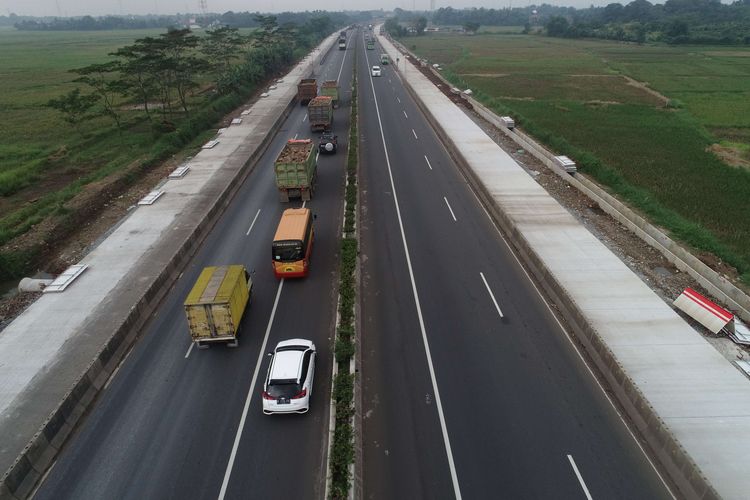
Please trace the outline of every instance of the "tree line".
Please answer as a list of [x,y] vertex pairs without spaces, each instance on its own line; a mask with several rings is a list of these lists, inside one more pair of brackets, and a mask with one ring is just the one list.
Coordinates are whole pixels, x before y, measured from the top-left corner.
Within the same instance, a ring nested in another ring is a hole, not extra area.
[[384,27],[394,36],[421,35],[422,31],[414,32],[418,20],[423,20],[439,26],[461,26],[465,31],[474,32],[481,26],[523,26],[526,33],[538,31],[542,26],[549,36],[576,38],[602,38],[642,43],[647,41],[664,42],[672,44],[688,43],[705,44],[750,44],[750,0],[737,0],[730,4],[724,4],[717,0],[668,0],[662,4],[652,3],[647,0],[635,0],[627,4],[611,3],[605,6],[580,9],[543,4],[511,9],[471,8],[466,9],[440,8],[433,12],[410,12],[399,9],[394,10],[395,18],[389,18]]
[[[230,11],[222,14],[188,15],[174,15],[116,16],[112,15],[97,17],[90,16],[39,18],[17,16],[13,13],[9,16],[0,16],[0,25],[13,25],[17,30],[32,31],[82,31],[130,29],[165,28],[185,26],[190,20],[203,27],[218,25],[240,28],[257,28],[260,24],[257,17],[263,17],[259,12],[234,12]],[[313,11],[311,12],[285,12],[274,15],[279,25],[294,24],[301,25],[311,18],[326,16],[336,25],[344,25],[359,21],[363,21],[372,17],[370,13],[353,13]]]
[[549,36],[576,38],[602,38],[643,43],[647,41],[665,42],[671,44],[722,44],[727,45],[750,44],[750,0],[742,0],[729,4],[723,4],[718,0],[668,0],[663,4],[653,4],[646,0],[635,0],[626,5],[612,3],[606,6],[578,10],[568,16],[552,16],[544,25]]
[[203,36],[198,36],[186,28],[170,29],[161,35],[141,38],[111,53],[109,61],[71,70],[76,76],[74,82],[80,85],[63,95],[49,101],[48,106],[60,112],[66,122],[78,129],[81,123],[97,116],[107,116],[119,131],[123,126],[122,117],[125,107],[139,109],[146,120],[160,129],[174,129],[173,121],[181,116],[189,119],[192,107],[201,105],[206,99],[200,96],[223,95],[241,92],[243,88],[253,87],[281,70],[336,28],[331,19],[325,16],[313,16],[300,26],[290,23],[279,25],[276,16],[256,15],[258,29],[248,36],[240,34],[238,28],[222,26],[206,31]]

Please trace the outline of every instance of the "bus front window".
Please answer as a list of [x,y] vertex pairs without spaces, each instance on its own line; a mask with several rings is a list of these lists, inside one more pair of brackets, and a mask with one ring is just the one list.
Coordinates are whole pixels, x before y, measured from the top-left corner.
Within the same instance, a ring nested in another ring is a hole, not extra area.
[[278,262],[291,262],[301,260],[303,257],[302,242],[275,242],[272,249],[273,259]]

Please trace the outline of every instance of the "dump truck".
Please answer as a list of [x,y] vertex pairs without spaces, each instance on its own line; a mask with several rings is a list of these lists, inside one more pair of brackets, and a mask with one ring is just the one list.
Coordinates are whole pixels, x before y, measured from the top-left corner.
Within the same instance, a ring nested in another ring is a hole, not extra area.
[[313,195],[317,166],[317,156],[313,142],[309,138],[299,140],[289,140],[277,158],[274,164],[276,182],[281,202],[287,202],[292,198],[300,198],[304,201],[309,201]]
[[302,105],[308,104],[310,101],[316,97],[318,92],[317,83],[316,79],[312,78],[310,79],[302,79],[298,85],[298,91],[297,96],[300,103]]
[[250,301],[252,292],[252,280],[244,265],[223,265],[204,268],[186,299],[184,303],[191,338],[198,348],[208,348],[213,342],[226,342],[229,347],[238,346],[238,331],[242,317]]
[[331,97],[325,96],[318,96],[311,100],[308,105],[308,120],[310,125],[311,131],[325,131],[330,129],[333,121],[333,101]]
[[320,92],[321,96],[331,97],[333,107],[337,108],[339,104],[339,93],[340,89],[336,80],[330,80],[324,82],[321,86]]

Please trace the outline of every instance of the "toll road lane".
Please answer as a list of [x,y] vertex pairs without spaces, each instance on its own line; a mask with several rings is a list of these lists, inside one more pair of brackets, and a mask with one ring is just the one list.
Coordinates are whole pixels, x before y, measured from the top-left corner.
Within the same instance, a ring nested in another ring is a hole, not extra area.
[[[300,203],[281,204],[275,187],[272,164],[287,139],[296,135],[310,137],[309,125],[302,120],[305,108],[296,107],[180,278],[90,415],[62,454],[37,493],[36,498],[218,498],[258,358],[263,360],[258,371],[261,382],[268,365],[261,346],[279,287],[271,269],[270,244],[282,210]],[[308,278],[285,282],[266,345],[273,347],[279,340],[299,336],[313,340],[318,347],[315,389],[309,414],[273,417],[262,415],[257,386],[252,396],[243,432],[235,454],[234,471],[226,486],[227,498],[245,497],[250,491],[259,497],[320,498],[324,489],[326,439],[335,299],[331,292],[337,267],[346,154],[338,154],[319,159],[317,191],[308,206],[317,215],[315,246]],[[187,354],[189,339],[182,302],[204,266],[228,263],[244,264],[254,275],[253,297],[240,325],[239,348],[231,349],[220,345]],[[348,98],[335,113],[335,127],[348,128]],[[349,88],[353,57],[347,57],[342,70],[342,88]],[[339,72],[345,53],[334,52],[325,61]],[[346,151],[346,133],[339,132],[341,152]],[[288,476],[294,470],[294,481],[277,481]]]
[[[594,498],[668,498],[670,494],[531,282],[493,225],[408,94],[396,83],[400,104],[377,77],[361,87],[362,180],[363,200],[362,243],[363,265],[362,339],[363,409],[363,477],[365,494],[382,499],[399,496],[444,498],[452,491],[454,497],[483,498],[509,497],[583,498],[582,483]],[[361,82],[367,81],[367,52],[358,73]],[[408,126],[404,124],[403,109],[409,114]],[[574,456],[577,467],[574,471],[568,456]],[[448,205],[456,220],[446,215]]]

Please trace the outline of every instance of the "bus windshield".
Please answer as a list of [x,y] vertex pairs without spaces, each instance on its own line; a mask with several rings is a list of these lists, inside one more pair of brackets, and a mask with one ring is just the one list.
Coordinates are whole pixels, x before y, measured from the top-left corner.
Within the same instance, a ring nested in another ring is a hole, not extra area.
[[272,256],[274,261],[281,262],[291,262],[300,260],[304,257],[302,241],[275,241],[272,245]]

